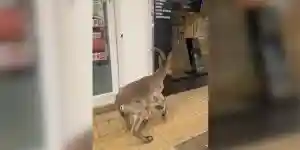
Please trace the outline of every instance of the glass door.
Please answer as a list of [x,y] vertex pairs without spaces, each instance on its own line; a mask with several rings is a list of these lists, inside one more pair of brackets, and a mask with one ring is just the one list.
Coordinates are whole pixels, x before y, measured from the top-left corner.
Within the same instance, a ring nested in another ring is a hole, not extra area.
[[118,76],[117,53],[116,38],[115,34],[114,7],[113,1],[107,0],[93,0],[93,51],[92,49],[93,55],[93,94],[95,97],[95,105],[102,105],[108,103],[113,100],[113,98],[116,93],[118,89]]

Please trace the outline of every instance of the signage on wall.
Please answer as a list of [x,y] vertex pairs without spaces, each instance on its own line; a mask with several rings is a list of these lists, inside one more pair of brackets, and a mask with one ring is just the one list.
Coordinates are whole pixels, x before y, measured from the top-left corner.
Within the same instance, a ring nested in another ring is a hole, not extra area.
[[26,11],[18,6],[17,7],[17,2],[12,5],[4,5],[0,4],[0,71],[7,71],[22,70],[28,67],[33,66],[33,57],[32,53],[33,51],[28,37],[30,37],[26,34],[27,30],[28,22],[25,17]]
[[[172,24],[171,19],[172,5],[172,1],[170,0],[154,0],[154,8],[153,12],[154,16],[154,46],[162,50],[166,53],[168,53],[172,48]],[[158,54],[154,55],[154,69],[158,68]]]
[[156,19],[166,20],[170,20],[171,18],[171,8],[172,10],[170,0],[155,0],[154,7],[155,20]]

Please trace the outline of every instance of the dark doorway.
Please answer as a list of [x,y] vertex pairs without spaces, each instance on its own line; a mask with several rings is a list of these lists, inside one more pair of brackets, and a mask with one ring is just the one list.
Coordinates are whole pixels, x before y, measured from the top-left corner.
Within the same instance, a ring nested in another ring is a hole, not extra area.
[[[163,2],[159,0],[154,0],[154,7],[153,5],[154,10],[153,15],[154,13],[154,25],[153,32],[154,36],[153,43],[154,47],[161,49],[167,55],[175,48],[174,43],[174,37],[175,37],[184,41],[183,34],[182,32],[174,32],[174,26],[184,25],[181,20],[182,16],[182,10],[186,13],[190,12],[199,13],[200,15],[200,9],[202,5],[203,1],[202,0],[196,1],[192,1],[192,3],[181,1],[167,0]],[[174,94],[179,92],[183,92],[188,90],[198,88],[207,85],[207,72],[203,73],[187,74],[183,72],[188,71],[189,65],[186,69],[181,71],[183,75],[178,77],[177,75],[167,76],[164,82],[165,88],[163,93],[166,95]],[[153,71],[155,72],[158,68],[160,63],[160,58],[158,53],[153,53],[154,62],[154,66]],[[188,50],[182,49],[180,50],[184,52]],[[193,5],[198,5],[194,7]],[[187,46],[183,46],[184,48]],[[188,59],[187,57],[184,59]],[[196,62],[199,63],[199,61]]]

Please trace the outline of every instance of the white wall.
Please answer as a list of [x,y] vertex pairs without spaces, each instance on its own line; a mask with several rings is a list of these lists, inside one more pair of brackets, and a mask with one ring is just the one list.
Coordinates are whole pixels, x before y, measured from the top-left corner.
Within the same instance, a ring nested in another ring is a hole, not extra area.
[[[120,86],[123,86],[130,82],[147,75],[152,72],[152,53],[150,50],[152,46],[151,28],[151,24],[150,3],[148,3],[152,0],[124,0],[120,1],[116,1],[116,17],[118,38],[119,45],[118,49],[119,69],[119,78]],[[123,38],[120,38],[120,36],[123,32]]]
[[63,109],[62,113],[63,119],[63,134],[64,140],[68,140],[83,131],[92,126],[92,55],[92,1],[73,0],[71,1],[60,1],[58,7],[61,11],[59,20],[60,24],[60,44],[61,48],[60,55],[61,64],[60,65],[62,93],[62,103]]
[[48,0],[36,0],[38,25],[39,29],[40,69],[44,116],[45,145],[44,149],[51,150],[55,149],[59,150],[67,140],[79,134],[92,126],[92,40],[92,1],[70,0],[72,1]]
[[[92,109],[93,105],[92,86],[92,17],[92,1],[72,0],[63,1],[57,0],[35,0],[37,7],[37,15],[39,28],[40,62],[41,84],[43,97],[43,101],[45,132],[45,149],[50,150],[59,149],[63,146],[63,142],[78,134],[84,130],[91,127],[92,121]],[[118,24],[118,35],[123,31],[124,37],[122,40],[118,39],[119,78],[121,86],[148,74],[152,71],[152,53],[150,50],[152,44],[150,14],[148,1],[144,0],[124,0],[120,1],[116,1],[120,9],[117,11],[121,14],[116,20]]]

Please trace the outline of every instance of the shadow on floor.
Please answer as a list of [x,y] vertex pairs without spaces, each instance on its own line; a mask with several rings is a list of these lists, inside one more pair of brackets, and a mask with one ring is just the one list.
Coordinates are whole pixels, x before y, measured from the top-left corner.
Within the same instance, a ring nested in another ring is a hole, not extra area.
[[164,88],[163,94],[166,96],[173,94],[174,94],[190,90],[202,87],[207,85],[208,83],[208,78],[207,74],[202,74],[204,75],[197,75],[193,76],[185,77],[178,79],[175,80],[170,77],[171,76],[166,77],[165,81],[164,82],[165,87]]

